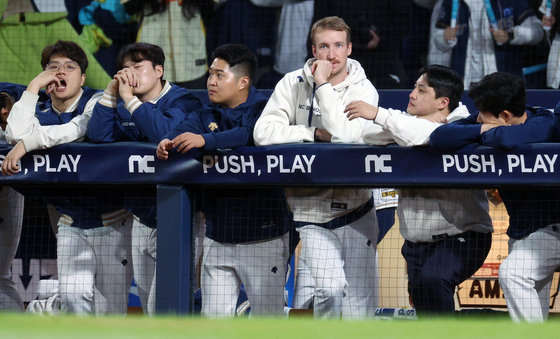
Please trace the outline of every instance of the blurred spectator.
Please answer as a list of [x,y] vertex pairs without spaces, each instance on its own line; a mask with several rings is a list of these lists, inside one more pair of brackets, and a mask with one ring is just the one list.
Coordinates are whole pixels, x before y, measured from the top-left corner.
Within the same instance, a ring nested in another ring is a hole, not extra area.
[[278,27],[278,34],[277,38],[273,69],[261,77],[257,86],[259,88],[274,88],[276,84],[285,74],[300,68],[307,58],[307,45],[308,33],[312,24],[314,0],[284,0],[281,11]]
[[[548,57],[546,86],[554,89],[558,89],[560,85],[560,26],[556,21],[556,17],[560,16],[560,2],[556,1],[553,1],[550,18],[543,14],[542,23],[543,27],[547,26],[551,28],[549,32],[553,37]],[[543,0],[543,5],[541,9],[543,13],[546,4],[546,0]],[[551,36],[547,36],[548,39]]]
[[136,22],[130,20],[119,0],[91,1],[93,0],[64,0],[68,10],[68,14],[67,18],[78,33],[85,37],[88,41],[89,51],[92,53],[108,74],[116,74],[117,68],[114,61],[115,61],[118,51],[124,46],[135,41],[137,32],[137,27]]
[[[7,81],[13,83],[28,83],[39,73],[43,70],[37,59],[45,45],[54,43],[60,39],[68,41],[73,41],[83,46],[87,44],[69,23],[65,6],[63,0],[53,0],[46,3],[41,1],[38,6],[36,1],[0,1],[0,43],[0,50],[3,51],[0,66],[0,74],[2,74],[2,81]],[[85,85],[94,88],[103,88],[110,79],[108,75],[94,58],[90,52],[86,50],[89,61]]]
[[207,39],[206,39],[208,55],[219,46],[229,43],[235,43],[244,44],[256,54],[258,61],[258,68],[254,83],[258,83],[263,70],[272,67],[276,40],[277,19],[280,6],[284,0],[217,0],[218,4],[212,14],[212,20],[209,20],[207,28]]
[[189,88],[205,88],[205,76],[207,69],[207,62],[204,26],[202,20],[202,12],[213,4],[213,0],[151,0],[147,1],[139,0],[124,0],[125,6],[128,13],[137,13],[143,15],[138,36],[138,42],[144,42],[160,46],[164,51],[166,59],[165,75],[166,79],[182,87]]
[[435,34],[436,24],[438,20],[438,17],[443,0],[437,0],[433,7],[432,12],[430,24],[430,36],[429,41],[427,61],[427,65],[431,65],[436,64],[447,66],[449,67],[451,63],[451,53],[443,53],[437,48],[434,40]]
[[404,14],[409,21],[408,27],[405,31],[406,35],[402,38],[402,45],[401,58],[406,76],[405,75],[403,88],[413,88],[417,79],[417,73],[419,69],[426,65],[426,56],[428,52],[428,47],[430,39],[430,17],[435,0],[414,0],[402,5],[407,7]]
[[463,76],[465,88],[469,88],[471,83],[480,81],[484,75],[499,71],[508,72],[522,77],[523,55],[523,45],[533,45],[541,41],[543,34],[540,23],[534,13],[525,0],[491,0],[492,13],[496,21],[493,25],[490,21],[484,2],[480,0],[460,0],[456,27],[450,27],[451,17],[452,0],[444,0],[440,9],[434,33],[434,41],[438,49],[443,53],[451,53],[451,67]]
[[347,1],[329,0],[315,0],[313,20],[314,22],[324,17],[336,15],[343,18],[351,28],[352,56],[360,62],[368,77],[372,81],[376,88],[401,88],[401,76],[399,73],[399,66],[398,62],[402,39],[408,30],[409,1],[403,0],[378,0],[374,1],[364,0],[351,0]]

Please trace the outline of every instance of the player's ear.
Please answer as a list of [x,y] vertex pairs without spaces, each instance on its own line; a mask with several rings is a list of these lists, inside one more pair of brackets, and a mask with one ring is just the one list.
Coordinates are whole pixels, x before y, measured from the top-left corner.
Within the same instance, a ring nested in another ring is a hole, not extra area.
[[514,119],[514,115],[511,111],[507,110],[504,110],[499,113],[499,118],[503,119],[506,123],[510,123],[512,119],[513,117]]
[[352,52],[352,43],[350,42],[348,42],[347,47],[347,56],[350,56]]
[[81,79],[80,86],[83,86],[84,85],[86,76],[84,72],[81,76]]
[[250,85],[250,81],[248,76],[242,76],[238,81],[238,86],[239,90],[243,90],[249,87]]
[[450,101],[448,97],[441,97],[437,99],[437,103],[439,111],[440,110],[442,110],[448,107]]
[[161,79],[163,76],[164,70],[162,65],[156,65],[154,68],[158,79]]

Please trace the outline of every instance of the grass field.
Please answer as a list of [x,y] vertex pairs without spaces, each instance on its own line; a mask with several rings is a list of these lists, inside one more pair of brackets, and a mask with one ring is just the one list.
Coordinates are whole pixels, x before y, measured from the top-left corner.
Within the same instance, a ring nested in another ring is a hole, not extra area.
[[95,339],[130,338],[251,338],[305,338],[314,339],[337,338],[412,338],[416,339],[427,338],[524,338],[557,338],[560,334],[560,319],[554,318],[543,324],[515,324],[506,318],[485,318],[381,321],[383,320],[361,321],[313,320],[308,318],[286,319],[248,319],[214,320],[190,317],[185,318],[175,317],[163,317],[149,318],[140,316],[118,317],[104,317],[42,316],[11,314],[0,314],[0,339],[17,338]]

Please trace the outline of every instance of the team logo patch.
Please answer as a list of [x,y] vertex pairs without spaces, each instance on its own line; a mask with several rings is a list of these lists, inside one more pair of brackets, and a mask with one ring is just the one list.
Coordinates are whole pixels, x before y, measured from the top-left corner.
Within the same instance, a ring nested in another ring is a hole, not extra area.
[[218,130],[218,126],[217,123],[213,122],[211,122],[208,126],[208,128],[212,131],[216,130],[217,128]]

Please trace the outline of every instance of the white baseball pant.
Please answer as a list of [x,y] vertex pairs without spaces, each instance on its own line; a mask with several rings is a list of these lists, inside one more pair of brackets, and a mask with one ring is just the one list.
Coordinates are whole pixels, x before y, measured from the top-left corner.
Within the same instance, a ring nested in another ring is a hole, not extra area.
[[332,230],[313,225],[308,225],[298,228],[302,243],[301,254],[304,264],[309,268],[314,281],[314,315],[321,318],[328,317],[354,319],[373,317],[378,303],[378,273],[376,255],[378,229],[374,209],[371,209],[368,213],[352,223]]
[[151,315],[155,315],[156,289],[156,269],[157,247],[157,229],[147,227],[135,216],[131,216],[132,222],[132,258],[134,277],[138,290],[138,295],[140,299],[144,314]]
[[243,283],[251,308],[251,316],[274,315],[283,315],[284,303],[284,289],[287,267],[289,239],[287,233],[279,237],[269,240],[247,243],[235,244],[219,243],[205,236],[202,264],[201,288],[202,296],[202,315],[212,317],[230,317],[234,315],[241,285]]
[[129,290],[133,274],[130,251],[131,247],[131,223],[129,218],[121,223],[90,229],[81,229],[58,222],[57,262],[59,278],[59,290],[61,298],[61,311],[79,314],[106,314],[110,313],[123,314],[127,312]]
[[0,310],[19,311],[24,311],[23,302],[16,288],[15,282],[12,279],[11,266],[17,250],[20,238],[23,220],[24,197],[9,186],[0,186]]
[[515,321],[542,322],[547,319],[549,311],[550,291],[553,273],[560,265],[560,224],[553,224],[537,230],[521,240],[509,239],[509,255],[501,264],[499,270],[499,282],[505,296],[510,317]]

